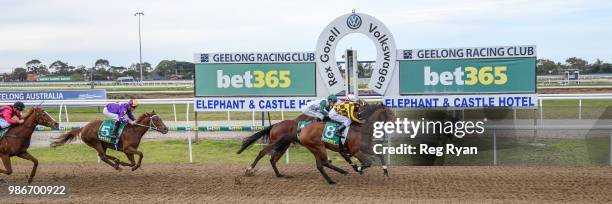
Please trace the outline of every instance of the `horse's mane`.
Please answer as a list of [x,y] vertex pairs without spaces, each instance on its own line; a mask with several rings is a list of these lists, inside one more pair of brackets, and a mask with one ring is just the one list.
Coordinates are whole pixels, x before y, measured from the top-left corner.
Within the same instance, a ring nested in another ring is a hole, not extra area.
[[149,117],[151,113],[146,112],[144,113],[139,116],[138,117],[136,121],[142,121],[147,117]]
[[362,113],[362,117],[364,118],[368,118],[377,111],[381,109],[386,108],[384,106],[379,104],[373,105],[368,104],[364,106],[363,105],[364,109]]
[[31,116],[32,116],[35,110],[39,110],[41,108],[33,107],[35,108],[31,108],[29,112],[26,114],[24,114],[24,121],[26,120]]

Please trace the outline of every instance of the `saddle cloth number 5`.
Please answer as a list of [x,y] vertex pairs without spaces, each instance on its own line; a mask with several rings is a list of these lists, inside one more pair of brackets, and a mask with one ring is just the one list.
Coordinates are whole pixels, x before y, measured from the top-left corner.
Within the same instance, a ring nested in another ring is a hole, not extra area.
[[100,129],[102,130],[100,130],[102,135],[106,136],[110,136],[110,128],[109,126],[105,126]]

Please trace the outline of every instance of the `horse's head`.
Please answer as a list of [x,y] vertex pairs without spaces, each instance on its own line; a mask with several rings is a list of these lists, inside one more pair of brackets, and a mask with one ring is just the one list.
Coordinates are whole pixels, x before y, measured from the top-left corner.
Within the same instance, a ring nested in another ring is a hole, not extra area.
[[381,121],[391,121],[395,120],[395,115],[393,111],[385,106],[385,105],[381,103],[374,105],[370,105],[366,103],[362,107],[362,111],[360,112],[360,116],[370,122]]
[[34,121],[35,125],[41,125],[49,127],[55,129],[59,128],[59,124],[56,120],[52,118],[50,114],[41,108],[37,107],[33,107],[35,108],[31,108],[31,110],[28,116],[29,117],[34,117]]
[[163,134],[165,134],[169,132],[169,130],[167,126],[164,123],[159,115],[156,114],[155,111],[150,112],[152,113],[146,113],[147,117],[149,117],[149,127]]

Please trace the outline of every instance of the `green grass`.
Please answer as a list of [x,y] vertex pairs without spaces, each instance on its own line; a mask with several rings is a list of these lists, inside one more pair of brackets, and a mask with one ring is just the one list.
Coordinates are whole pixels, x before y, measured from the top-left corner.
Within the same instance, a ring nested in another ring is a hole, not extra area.
[[[588,149],[587,140],[581,139],[553,139],[539,140],[535,142],[544,145],[538,146],[532,145],[533,141],[529,139],[522,139],[498,145],[498,165],[534,165],[557,166],[607,166],[607,148],[596,152]],[[193,144],[193,162],[203,164],[217,163],[230,164],[250,164],[263,146],[256,144],[238,156],[235,152],[240,148],[240,141],[232,140],[204,140],[198,144]],[[29,152],[38,159],[42,165],[52,163],[97,163],[96,151],[85,144],[70,144],[56,148],[43,147],[39,148],[30,148]],[[144,141],[138,149],[144,153],[143,163],[177,164],[188,163],[188,143],[183,140],[165,140],[161,141]],[[457,157],[453,156],[446,156],[445,165],[492,165],[493,156],[493,150],[487,147],[478,149],[478,155]],[[314,163],[314,157],[303,146],[293,145],[289,150],[290,158],[290,163],[305,164]],[[411,156],[407,155],[392,155],[392,165],[412,165]],[[336,152],[328,151],[328,156],[335,163],[345,163]],[[123,161],[127,161],[123,153],[108,150],[109,154],[115,156]],[[13,162],[21,164],[26,164],[30,162],[14,157]],[[269,155],[260,160],[260,164],[268,165]],[[602,141],[589,141],[604,144],[608,141],[604,137]],[[460,146],[469,146],[469,144],[456,144]],[[285,163],[285,156],[279,161]],[[378,164],[378,160],[374,159],[374,164]]]
[[[204,140],[197,144],[193,144],[193,163],[221,163],[250,164],[254,159],[263,146],[256,144],[239,155],[235,153],[241,145],[241,141],[231,140]],[[97,163],[97,155],[94,149],[83,144],[69,144],[55,148],[44,147],[36,148],[30,148],[29,151],[33,156],[37,158],[42,166],[46,163]],[[164,140],[162,141],[143,141],[138,149],[143,152],[144,156],[143,163],[189,163],[187,141],[181,140]],[[290,163],[314,163],[314,159],[311,153],[304,148],[298,145],[294,145],[289,149],[290,159]],[[128,161],[124,154],[113,150],[108,150],[109,155],[115,156],[123,161]],[[341,160],[340,156],[336,153],[329,151],[327,156],[336,161]],[[269,155],[260,160],[260,164],[269,165]],[[29,161],[23,160],[15,157],[13,161],[17,163],[29,163]],[[285,162],[285,155],[279,162]]]
[[[608,166],[608,142],[607,138],[586,140],[584,139],[541,139],[534,141],[530,139],[506,140],[503,143],[498,140],[497,157],[497,165],[520,165],[543,166]],[[448,155],[444,156],[444,165],[493,165],[493,155],[492,142],[482,140],[476,144],[467,142],[463,143],[453,143],[457,146],[474,146],[478,147],[478,155],[463,155],[459,157]],[[418,161],[431,161],[425,157],[409,155],[393,155],[392,159],[395,165],[411,165]],[[590,147],[587,142],[594,142],[602,145],[598,148],[592,145]]]

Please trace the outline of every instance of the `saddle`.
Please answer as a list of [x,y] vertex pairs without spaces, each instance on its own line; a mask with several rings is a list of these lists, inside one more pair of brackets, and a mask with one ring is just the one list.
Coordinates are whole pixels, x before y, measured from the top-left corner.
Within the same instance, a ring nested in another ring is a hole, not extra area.
[[[345,138],[341,139],[341,134],[338,130],[343,126],[341,124],[331,121],[327,121],[326,123],[325,121],[325,126],[321,135],[323,142],[331,144],[338,145],[341,143],[344,144],[346,140]],[[305,127],[313,123],[313,121],[300,121],[298,123],[297,131],[297,136],[299,139],[301,132],[301,130]]]
[[0,129],[0,138],[4,137],[6,133],[7,133],[10,128],[11,127],[6,127],[8,128]]
[[98,131],[98,137],[101,141],[113,144],[115,150],[119,150],[120,148],[120,143],[119,145],[120,137],[124,129],[127,124],[125,123],[121,123],[119,127],[118,134],[119,135],[114,135],[113,136],[112,131],[115,127],[115,121],[108,119],[110,120],[104,120],[100,126],[99,130]]

